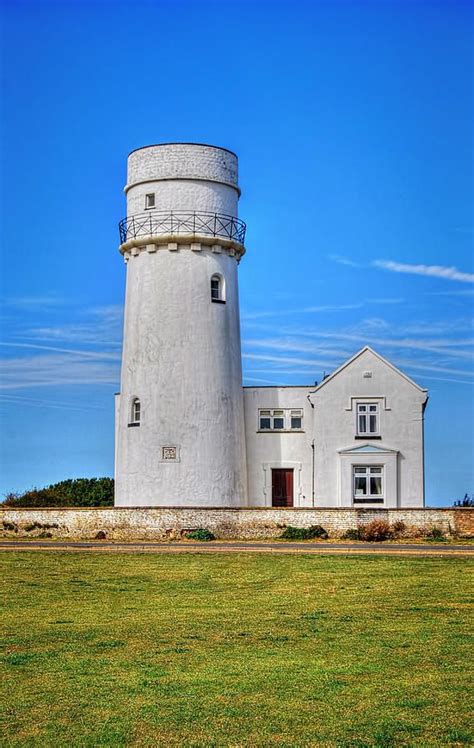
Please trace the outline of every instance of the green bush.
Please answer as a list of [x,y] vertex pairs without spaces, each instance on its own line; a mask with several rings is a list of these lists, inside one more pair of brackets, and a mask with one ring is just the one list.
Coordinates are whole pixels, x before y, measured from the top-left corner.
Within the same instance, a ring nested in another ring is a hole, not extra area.
[[[343,539],[350,540],[359,540],[363,539],[362,535],[363,535],[363,531],[362,528],[349,528],[342,536]],[[362,533],[361,532],[362,529]]]
[[438,526],[433,526],[426,532],[425,536],[427,540],[442,542],[446,540],[444,532]]
[[215,540],[215,536],[210,530],[203,528],[197,528],[186,533],[186,538],[191,540],[204,541],[210,541]]
[[328,535],[327,531],[320,525],[315,525],[308,528],[299,528],[291,526],[286,527],[280,537],[280,538],[290,540],[304,540],[318,538],[327,539]]
[[84,507],[113,506],[114,496],[114,482],[112,478],[102,477],[104,478],[89,478],[69,479],[53,484],[41,489],[34,488],[21,494],[10,493],[5,498],[1,506],[14,508],[31,507]]

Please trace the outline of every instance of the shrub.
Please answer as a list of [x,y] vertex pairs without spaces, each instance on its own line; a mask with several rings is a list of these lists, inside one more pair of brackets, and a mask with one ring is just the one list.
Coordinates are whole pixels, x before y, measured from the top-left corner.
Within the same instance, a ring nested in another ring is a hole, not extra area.
[[9,531],[13,531],[17,532],[18,528],[16,524],[6,521],[2,521],[2,525],[4,530]]
[[389,523],[383,520],[379,520],[375,519],[370,522],[362,529],[363,535],[362,539],[371,542],[378,542],[387,540],[393,537],[393,533]]
[[350,529],[346,530],[342,536],[343,539],[350,540],[360,540],[364,538],[362,538],[363,532],[362,528],[348,528]]
[[26,532],[30,532],[36,529],[47,530],[52,529],[56,529],[60,526],[59,525],[55,523],[51,524],[35,522],[33,522],[33,523],[25,525],[24,529]]
[[101,478],[89,478],[69,479],[53,484],[41,489],[34,488],[21,494],[9,493],[2,502],[2,506],[15,508],[20,507],[53,507],[58,506],[62,507],[83,506],[113,506],[114,492],[114,479],[106,477]]
[[327,539],[328,535],[327,531],[320,525],[315,525],[308,528],[299,528],[291,526],[286,527],[280,537],[281,539],[296,540],[304,540],[318,538]]
[[186,533],[186,538],[191,540],[204,541],[210,541],[215,540],[215,536],[210,530],[203,528],[197,528]]
[[438,526],[433,526],[426,532],[425,536],[427,540],[434,541],[444,541],[446,540],[444,532]]
[[395,537],[399,537],[403,536],[406,532],[407,528],[405,522],[401,521],[403,520],[399,520],[395,522],[394,522],[392,526],[392,532]]

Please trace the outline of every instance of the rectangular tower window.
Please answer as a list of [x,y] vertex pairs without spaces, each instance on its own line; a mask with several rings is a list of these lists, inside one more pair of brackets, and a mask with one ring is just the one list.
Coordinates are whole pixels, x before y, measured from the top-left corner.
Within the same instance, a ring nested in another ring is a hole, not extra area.
[[145,209],[150,209],[155,207],[155,193],[150,193],[145,195]]
[[383,504],[384,500],[383,491],[383,466],[353,466],[353,500],[354,504],[360,503]]

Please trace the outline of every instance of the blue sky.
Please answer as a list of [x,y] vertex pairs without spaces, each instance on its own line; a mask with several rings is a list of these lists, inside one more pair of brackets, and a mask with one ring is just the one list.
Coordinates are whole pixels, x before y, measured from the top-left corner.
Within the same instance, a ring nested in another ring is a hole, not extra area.
[[71,477],[113,475],[113,393],[118,389],[125,268],[118,253],[117,221],[125,214],[124,186],[127,152],[144,144],[182,140],[219,144],[239,153],[241,190],[240,215],[247,223],[247,254],[239,267],[245,384],[306,384],[318,380],[367,343],[431,391],[426,416],[427,501],[440,506],[473,491],[473,349],[472,2],[245,2],[2,2],[3,80],[1,190],[2,280],[0,413],[2,421],[0,494]]

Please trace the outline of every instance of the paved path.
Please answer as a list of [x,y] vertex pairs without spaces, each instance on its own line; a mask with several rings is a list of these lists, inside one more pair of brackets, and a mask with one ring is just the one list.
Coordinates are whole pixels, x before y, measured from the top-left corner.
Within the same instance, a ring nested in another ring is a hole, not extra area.
[[215,541],[206,543],[186,542],[161,543],[157,542],[139,542],[81,541],[2,540],[0,544],[0,551],[38,551],[103,552],[190,553],[246,553],[251,552],[255,553],[367,555],[448,556],[474,556],[474,545],[422,544],[424,545],[406,544],[362,543],[357,544],[341,543],[254,542],[238,541],[221,542]]

